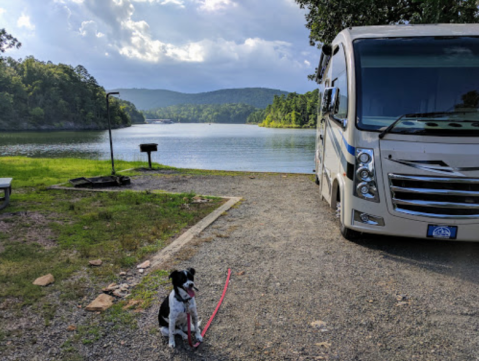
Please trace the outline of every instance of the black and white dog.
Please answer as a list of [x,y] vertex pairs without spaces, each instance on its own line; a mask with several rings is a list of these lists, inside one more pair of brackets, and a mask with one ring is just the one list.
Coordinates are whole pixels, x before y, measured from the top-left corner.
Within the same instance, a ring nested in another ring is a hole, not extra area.
[[184,340],[188,339],[185,333],[187,330],[187,311],[191,316],[191,330],[195,332],[196,341],[202,342],[202,338],[199,326],[194,290],[198,290],[194,284],[194,279],[195,271],[192,267],[182,271],[173,271],[168,277],[172,279],[172,283],[174,288],[167,298],[163,302],[159,311],[158,317],[160,328],[162,335],[169,338],[169,347],[175,348],[175,334],[181,335]]

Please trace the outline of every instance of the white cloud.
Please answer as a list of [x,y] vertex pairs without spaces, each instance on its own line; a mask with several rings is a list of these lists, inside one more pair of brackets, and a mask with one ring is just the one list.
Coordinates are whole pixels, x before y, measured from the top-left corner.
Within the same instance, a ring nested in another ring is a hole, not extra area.
[[100,32],[98,32],[97,24],[92,20],[87,20],[89,21],[84,21],[81,23],[81,27],[79,28],[79,32],[83,37],[90,36],[94,36],[98,38],[100,38],[104,36],[104,34]]
[[199,7],[200,10],[211,12],[221,10],[226,8],[230,6],[234,6],[238,5],[234,2],[230,0],[197,0],[200,6]]
[[23,13],[22,14],[18,20],[17,21],[17,26],[21,28],[22,27],[24,27],[29,30],[33,30],[35,29],[35,25],[32,24],[30,20],[30,19],[31,18]]
[[182,46],[177,46],[152,39],[149,33],[149,25],[144,21],[140,21],[136,22],[129,19],[126,21],[122,22],[122,27],[131,31],[131,36],[128,44],[121,46],[119,50],[120,54],[130,58],[134,58],[145,61],[157,63],[169,59],[184,62],[203,62],[202,48],[197,44],[193,43]]
[[260,58],[265,62],[284,61],[292,61],[292,56],[289,43],[280,41],[269,41],[258,38],[249,38],[240,44],[234,41],[228,41],[221,38],[216,40],[206,39],[196,42],[191,42],[181,45],[177,45],[156,40],[151,38],[149,34],[149,25],[144,21],[135,22],[130,20],[123,25],[133,31],[129,44],[123,45],[119,50],[120,54],[130,58],[153,63],[216,63],[228,63],[232,61],[253,61]]
[[181,0],[163,0],[163,1],[159,3],[162,5],[166,5],[171,4],[176,5],[182,8],[184,8],[184,2]]
[[0,8],[0,15],[4,14],[6,11],[6,9]]
[[179,6],[183,8],[184,6],[184,1],[182,0],[130,0],[133,2],[139,2],[143,3],[144,2],[155,3],[159,3],[162,5],[166,5],[171,4]]
[[304,60],[304,64],[309,67],[310,65],[311,67],[311,64],[308,60]]

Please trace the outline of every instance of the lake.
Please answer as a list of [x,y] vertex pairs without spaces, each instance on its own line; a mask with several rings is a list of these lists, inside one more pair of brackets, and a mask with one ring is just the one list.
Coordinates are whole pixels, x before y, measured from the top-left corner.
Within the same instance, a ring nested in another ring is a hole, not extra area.
[[[315,129],[280,129],[262,128],[254,125],[234,124],[202,124],[191,123],[185,124],[155,125],[151,124],[139,125],[112,131],[113,143],[115,159],[132,160],[147,160],[147,154],[139,152],[139,143],[158,143],[158,152],[152,154],[152,161],[175,167],[222,170],[261,171],[301,173],[311,173],[314,167]],[[80,132],[4,132],[0,134],[0,156],[19,155],[33,157],[66,157],[96,159],[110,159],[108,131],[84,131]]]

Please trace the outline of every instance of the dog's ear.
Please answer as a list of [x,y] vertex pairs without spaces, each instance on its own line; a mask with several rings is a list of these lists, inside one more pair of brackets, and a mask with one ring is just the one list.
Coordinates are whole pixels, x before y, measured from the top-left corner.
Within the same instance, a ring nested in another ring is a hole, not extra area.
[[175,270],[171,272],[169,276],[169,278],[174,278],[175,274],[179,271]]
[[188,268],[187,271],[193,276],[194,276],[196,272],[194,268]]

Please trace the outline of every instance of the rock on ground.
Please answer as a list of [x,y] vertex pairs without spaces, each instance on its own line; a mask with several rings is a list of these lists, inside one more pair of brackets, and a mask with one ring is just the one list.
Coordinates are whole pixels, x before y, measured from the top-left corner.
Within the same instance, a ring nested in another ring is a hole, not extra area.
[[90,311],[104,311],[113,305],[113,297],[105,294],[101,294],[86,307],[85,310]]
[[51,274],[47,274],[36,279],[33,283],[35,285],[42,286],[46,286],[50,284],[54,283],[54,276]]

